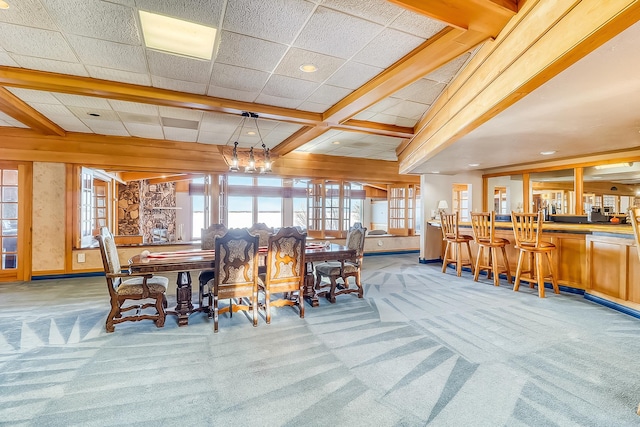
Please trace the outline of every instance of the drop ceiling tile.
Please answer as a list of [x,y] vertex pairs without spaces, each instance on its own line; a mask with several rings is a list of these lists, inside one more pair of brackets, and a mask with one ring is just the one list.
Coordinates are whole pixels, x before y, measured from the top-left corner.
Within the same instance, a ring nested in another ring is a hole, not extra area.
[[290,45],[302,27],[315,7],[313,3],[305,1],[279,0],[262,1],[242,0],[235,0],[227,3],[223,25],[223,29],[267,40]]
[[215,63],[213,69],[211,83],[214,86],[243,91],[248,92],[260,92],[271,74],[265,72],[223,64]]
[[333,105],[331,104],[323,104],[312,102],[304,101],[298,108],[299,110],[313,112],[318,113],[322,113],[327,110]]
[[[345,63],[345,60],[331,56],[296,48],[291,48],[284,57],[274,72],[276,74],[317,82],[323,82]],[[304,72],[299,67],[304,64],[312,64],[317,67],[317,71],[312,73]]]
[[207,89],[207,84],[198,83],[194,83],[189,81],[178,80],[157,76],[151,76],[153,88],[154,87],[171,90],[179,92],[183,92],[204,95]]
[[223,10],[225,2],[221,1],[201,0],[173,0],[169,1],[147,0],[136,0],[136,5],[138,9],[155,13],[217,28],[219,24]]
[[[93,122],[105,121],[110,123],[115,122],[119,122],[120,119],[117,113],[112,110],[104,110],[95,108],[85,107],[72,106],[68,106],[68,109],[77,117],[87,124],[88,119]],[[99,116],[94,116],[95,113]]]
[[437,69],[432,72],[425,77],[425,79],[442,83],[449,83],[453,78],[462,68],[470,58],[471,54],[467,53],[451,61]]
[[29,69],[64,74],[88,77],[88,73],[83,65],[78,63],[65,62],[54,60],[11,54],[11,56],[21,67]]
[[276,146],[281,143],[292,135],[290,133],[280,132],[272,132],[268,135],[262,138],[267,148],[272,149]]
[[133,8],[104,1],[92,0],[42,0],[58,27],[65,33],[80,35],[134,45],[141,45],[141,38],[137,26]]
[[386,114],[378,113],[371,119],[371,121],[379,123],[391,124],[399,126],[412,127],[416,125],[416,120],[413,120],[391,115]]
[[424,78],[417,81],[393,94],[394,97],[411,100],[425,104],[432,104],[437,98],[447,85],[439,83]]
[[121,43],[117,43],[74,35],[67,35],[67,39],[82,63],[87,65],[91,65],[140,73],[147,73],[147,69],[144,48],[140,46],[133,46]]
[[235,115],[225,114],[219,113],[205,112],[201,121],[200,130],[208,132],[219,131],[226,133],[238,132],[238,129],[242,121],[242,117]]
[[395,148],[402,142],[401,138],[390,137],[381,135],[364,135],[360,142],[366,143],[381,147],[383,146]]
[[430,106],[425,104],[415,102],[407,100],[404,100],[388,109],[384,112],[387,114],[415,120],[419,120],[420,118]]
[[355,90],[383,71],[385,69],[359,63],[354,61],[350,61],[346,63],[329,78],[326,83],[331,85]]
[[263,93],[258,96],[255,102],[261,104],[293,109],[298,108],[303,101],[299,99],[291,99],[285,98],[278,96],[274,96],[268,95]]
[[146,86],[151,86],[151,77],[147,74],[134,73],[126,71],[118,70],[87,65],[86,67],[91,77],[99,79]]
[[20,0],[18,1],[9,1],[10,5],[9,9],[3,10],[0,14],[0,21],[20,25],[36,28],[54,30],[57,28],[48,13],[39,0]]
[[162,117],[178,119],[184,120],[201,121],[203,116],[203,112],[199,111],[181,108],[170,107],[160,106],[159,108],[160,116]]
[[53,116],[59,117],[76,118],[67,107],[61,104],[52,104],[46,103],[29,102],[29,105],[35,109],[42,114],[51,119]]
[[390,24],[390,27],[402,31],[406,32],[425,39],[428,39],[439,32],[447,26],[441,22],[407,10],[404,12]]
[[388,97],[383,99],[371,106],[365,111],[369,112],[378,113],[384,112],[395,105],[401,102],[402,99],[395,97]]
[[225,145],[230,139],[230,133],[225,132],[221,132],[203,131],[202,128],[198,134],[196,142],[209,145]]
[[198,135],[198,130],[176,128],[164,126],[163,128],[166,140],[188,142],[196,142]]
[[384,27],[349,15],[325,8],[319,7],[314,13],[296,40],[294,46],[311,51],[344,58],[350,58],[370,42]]
[[1,52],[0,53],[0,66],[20,67],[18,63],[14,61],[8,53],[4,51],[3,51]]
[[160,118],[156,115],[150,115],[130,113],[120,112],[118,115],[119,119],[126,124],[129,123],[143,124],[154,125],[160,125]]
[[377,114],[376,112],[370,110],[366,110],[359,113],[353,117],[354,119],[359,120],[363,120],[367,121]]
[[130,136],[126,129],[122,123],[118,121],[108,121],[88,119],[83,119],[83,121],[94,133],[102,135],[123,136]]
[[25,27],[4,23],[0,23],[0,44],[7,52],[27,56],[69,62],[77,62],[76,56],[60,32],[54,31]]
[[400,31],[391,29],[386,29],[377,36],[365,47],[353,57],[354,61],[383,68],[387,68],[424,42],[425,40]]
[[302,125],[295,124],[293,123],[277,122],[277,126],[272,130],[275,132],[285,133],[290,135],[296,132],[302,128]]
[[333,105],[344,98],[348,95],[353,92],[352,90],[328,85],[325,84],[319,87],[312,95],[307,98],[307,101],[322,104],[326,104]]
[[386,25],[404,11],[404,9],[392,4],[386,0],[369,0],[365,1],[359,0],[324,0],[322,3],[323,6],[341,11],[379,24]]
[[15,88],[7,87],[6,89],[8,90],[25,102],[30,103],[53,104],[61,104],[59,100],[54,97],[52,93],[48,92],[33,90],[19,88]]
[[69,132],[93,133],[84,123],[75,116],[71,115],[71,117],[58,117],[56,116],[48,118],[66,131]]
[[210,86],[207,93],[210,96],[226,99],[248,102],[254,102],[260,93],[256,92],[248,92],[214,86]]
[[178,80],[197,83],[206,83],[210,80],[211,68],[211,62],[207,61],[184,57],[147,49],[147,56],[149,64],[149,69],[152,75]]
[[103,98],[85,96],[68,94],[57,93],[53,95],[64,105],[69,106],[79,107],[91,109],[112,110],[111,106],[107,100]]
[[271,73],[285,54],[288,48],[286,45],[263,40],[248,36],[227,31],[223,31],[221,35],[220,46],[215,58],[215,62],[247,68]]
[[261,95],[267,95],[292,99],[304,100],[315,90],[320,86],[316,83],[279,75],[273,75],[266,84]]
[[123,101],[115,100],[109,100],[109,103],[114,111],[126,113],[138,114],[159,116],[159,108],[155,105],[132,102]]
[[131,136],[143,138],[156,139],[164,139],[164,134],[161,126],[157,125],[144,124],[140,123],[131,123],[125,122],[124,125],[127,130]]

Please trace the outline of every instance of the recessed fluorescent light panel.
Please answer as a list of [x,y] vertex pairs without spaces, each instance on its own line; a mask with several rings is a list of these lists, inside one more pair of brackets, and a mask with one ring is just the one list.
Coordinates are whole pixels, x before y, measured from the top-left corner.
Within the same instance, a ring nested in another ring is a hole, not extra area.
[[212,58],[214,44],[217,30],[214,28],[144,11],[140,10],[139,14],[146,46],[149,48],[171,53],[208,60]]

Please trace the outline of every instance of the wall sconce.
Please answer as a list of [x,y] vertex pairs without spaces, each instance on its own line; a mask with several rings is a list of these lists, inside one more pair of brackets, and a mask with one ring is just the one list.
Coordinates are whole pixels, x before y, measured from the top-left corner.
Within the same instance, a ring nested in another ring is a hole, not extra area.
[[[239,172],[244,164],[244,173],[253,173],[259,170],[260,173],[272,173],[272,161],[270,152],[263,140],[258,125],[258,115],[254,113],[242,112],[242,121],[239,127],[238,140],[242,133],[247,118],[254,118],[256,129],[262,149],[262,153],[254,153],[254,147],[250,147],[249,150],[238,148],[239,141],[235,140],[232,151],[229,151],[229,146],[221,148],[223,156],[229,167],[229,171],[234,172]],[[258,167],[261,162],[262,166]]]

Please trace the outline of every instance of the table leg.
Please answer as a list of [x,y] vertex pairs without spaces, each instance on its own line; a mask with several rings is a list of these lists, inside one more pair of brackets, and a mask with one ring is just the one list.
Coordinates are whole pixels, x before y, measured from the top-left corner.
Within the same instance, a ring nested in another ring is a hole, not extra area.
[[319,301],[315,289],[315,279],[313,273],[313,267],[311,263],[305,263],[305,272],[304,295],[304,299],[313,307],[319,306]]
[[192,296],[192,292],[190,272],[186,271],[187,272],[179,272],[177,278],[176,300],[177,302],[175,311],[178,316],[178,326],[184,326],[188,324],[188,317],[193,311]]

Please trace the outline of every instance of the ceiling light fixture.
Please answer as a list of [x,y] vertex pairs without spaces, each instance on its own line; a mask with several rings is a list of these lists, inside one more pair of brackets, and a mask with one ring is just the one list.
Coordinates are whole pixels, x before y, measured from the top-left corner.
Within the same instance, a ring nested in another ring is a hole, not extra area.
[[432,174],[438,174],[441,172],[437,171],[431,171]]
[[139,15],[146,47],[170,53],[182,55],[207,60],[211,60],[213,53],[213,49],[217,30],[214,28],[182,20],[140,10]]
[[0,9],[9,9],[10,5],[5,1],[4,0],[0,0]]
[[[262,139],[258,125],[258,114],[247,112],[242,112],[242,120],[239,126],[238,140],[242,134],[243,128],[246,122],[247,118],[253,118],[255,121],[255,125],[263,151],[262,154],[254,153],[254,147],[243,151],[238,149],[239,142],[235,140],[229,160],[229,153],[223,149],[223,155],[229,166],[229,171],[233,172],[237,172],[241,170],[241,164],[245,164],[244,169],[244,173],[253,173],[258,170],[257,166],[256,155],[263,164],[259,169],[260,173],[272,173],[272,162],[269,147],[268,149]],[[232,138],[235,133],[234,131]]]
[[312,73],[317,71],[318,70],[317,66],[311,63],[306,63],[308,64],[304,64],[300,65],[299,69],[304,72],[307,73]]
[[477,163],[471,163],[467,165],[470,167],[477,167],[481,164]]
[[624,163],[616,163],[597,165],[593,167],[597,170],[616,168],[622,168],[631,167],[633,166],[633,162],[626,162]]
[[551,155],[556,153],[556,151],[552,150],[548,151],[541,151],[540,154],[543,155],[548,156],[546,155]]
[[332,144],[335,145],[339,145],[342,143],[339,141],[333,141]]

